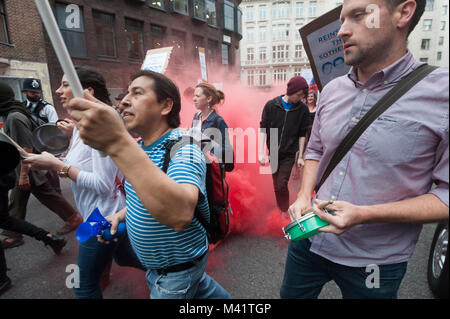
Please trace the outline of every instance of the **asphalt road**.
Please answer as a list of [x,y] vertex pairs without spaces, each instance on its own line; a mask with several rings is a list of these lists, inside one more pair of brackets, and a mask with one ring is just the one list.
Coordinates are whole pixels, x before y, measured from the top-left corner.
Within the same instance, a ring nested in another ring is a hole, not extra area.
[[[261,237],[237,235],[231,235],[211,252],[209,263],[207,270],[235,299],[278,299],[280,286],[283,276],[288,241],[281,237]],[[71,274],[70,265],[76,264],[77,249],[78,245],[75,239],[75,231],[67,236],[68,243],[60,256],[55,256],[50,248],[45,247],[42,243],[27,237],[23,246],[6,250],[7,265],[11,269],[8,274],[14,285],[0,299],[74,299],[73,291],[66,286],[66,281]],[[433,297],[428,287],[426,273],[429,249],[435,227],[433,223],[424,226],[413,256],[409,262],[407,272],[399,291],[399,299],[432,299]],[[121,268],[113,264],[110,284],[104,292],[104,298],[113,299],[146,299],[149,295],[143,272],[130,268]],[[54,233],[63,223],[59,218],[31,196],[28,208],[27,220]],[[319,297],[323,299],[338,299],[342,297],[338,287],[331,281],[324,288]],[[73,198],[68,180],[62,180],[63,193],[73,204]]]

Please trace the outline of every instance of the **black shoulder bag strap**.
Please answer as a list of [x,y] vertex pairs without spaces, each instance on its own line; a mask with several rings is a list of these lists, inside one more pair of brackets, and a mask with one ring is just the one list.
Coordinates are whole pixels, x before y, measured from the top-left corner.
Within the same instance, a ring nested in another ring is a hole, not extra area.
[[431,66],[427,64],[423,64],[399,81],[395,87],[393,88],[376,103],[347,135],[341,142],[337,148],[318,184],[316,185],[315,190],[316,194],[322,185],[334,169],[339,163],[363,133],[370,125],[375,120],[393,104],[416,84],[437,68],[436,66]]
[[[162,171],[167,174],[167,171],[170,163],[171,157],[171,151],[175,145],[177,151],[184,146],[190,144],[199,143],[191,136],[183,139],[183,136],[180,137],[172,140],[168,140],[162,148],[166,150],[163,159],[163,164],[161,168]],[[202,226],[208,232],[210,228],[209,223],[207,223],[198,210],[198,208],[196,207],[194,215],[199,221]]]

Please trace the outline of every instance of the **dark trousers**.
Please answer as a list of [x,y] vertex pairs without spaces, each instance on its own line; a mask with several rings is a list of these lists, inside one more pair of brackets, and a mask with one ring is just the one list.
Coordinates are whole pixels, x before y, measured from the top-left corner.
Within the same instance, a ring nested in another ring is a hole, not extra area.
[[[18,233],[25,234],[38,240],[43,240],[44,238],[49,232],[23,220],[19,219],[9,216],[8,211],[8,191],[6,190],[0,189],[0,228],[13,231]],[[0,243],[0,280],[6,276],[6,271],[7,269],[3,246]]]
[[278,162],[272,160],[271,165],[273,174],[272,175],[274,190],[276,198],[278,208],[283,212],[287,212],[289,205],[289,192],[288,185],[292,169],[295,162],[295,155],[284,155],[278,154]]
[[[407,262],[384,265],[370,265],[367,267],[351,267],[335,263],[309,251],[311,244],[309,239],[297,241],[290,241],[285,268],[285,273],[280,292],[280,296],[284,299],[316,299],[319,295],[323,286],[328,282],[332,280],[337,284],[340,289],[344,299],[359,299],[363,298],[378,299],[395,299],[402,280],[406,272],[407,266]],[[375,276],[375,272],[372,267],[377,267],[379,271]]]
[[[30,179],[31,186],[29,190],[22,190],[16,185],[11,193],[11,203],[9,209],[9,215],[18,219],[24,220],[26,216],[26,210],[30,194],[32,194],[44,205],[66,222],[78,213],[66,199],[52,187],[48,180],[43,185],[36,186],[31,177]],[[12,232],[4,232],[3,234],[9,237],[20,237],[19,234]]]

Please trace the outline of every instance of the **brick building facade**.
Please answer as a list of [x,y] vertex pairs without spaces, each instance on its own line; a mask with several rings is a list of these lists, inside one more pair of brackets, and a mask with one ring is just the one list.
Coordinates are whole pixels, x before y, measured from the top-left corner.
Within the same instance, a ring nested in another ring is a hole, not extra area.
[[[74,65],[84,65],[92,67],[101,73],[107,81],[107,85],[113,98],[126,88],[131,74],[139,70],[145,57],[147,50],[162,47],[174,47],[166,74],[176,82],[182,91],[188,86],[194,86],[201,77],[198,52],[197,47],[205,48],[209,82],[223,82],[223,76],[230,77],[238,82],[240,68],[238,55],[242,14],[239,7],[240,0],[49,0]],[[39,77],[42,81],[45,99],[53,103],[61,117],[66,113],[59,104],[58,98],[54,92],[59,87],[62,75],[62,71],[48,36],[44,29],[33,0],[0,0],[0,67],[0,77],[9,81],[15,81],[17,95],[20,96],[19,86],[24,77]]]
[[[128,86],[130,75],[139,70],[145,57],[146,50],[162,47],[174,46],[166,74],[178,84],[182,92],[185,87],[195,84],[201,76],[197,47],[205,47],[209,79],[210,82],[220,82],[220,78],[213,78],[218,73],[211,70],[223,67],[227,70],[226,74],[234,74],[237,80],[239,76],[239,61],[236,54],[241,37],[240,32],[240,11],[238,7],[240,1],[210,1],[188,0],[179,1],[121,0],[71,0],[67,2],[63,0],[51,0],[59,26],[75,65],[85,65],[93,67],[105,77],[112,99]],[[52,88],[57,88],[61,79],[62,71],[47,35],[45,34],[46,50]],[[233,17],[228,17],[228,28],[224,27],[224,10],[229,13],[233,12]]]
[[52,102],[52,98],[49,74],[47,66],[47,57],[44,43],[43,26],[33,0],[0,0],[0,57],[2,62],[0,66],[0,80],[7,82],[12,86],[16,94],[16,98],[20,100],[24,98],[21,93],[21,87],[23,79],[29,77],[33,77],[40,78],[43,88],[44,97],[50,102]]

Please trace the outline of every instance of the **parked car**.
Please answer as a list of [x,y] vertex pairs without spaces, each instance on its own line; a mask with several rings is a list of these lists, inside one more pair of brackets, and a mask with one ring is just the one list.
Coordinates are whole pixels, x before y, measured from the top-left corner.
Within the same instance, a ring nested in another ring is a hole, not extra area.
[[431,246],[428,263],[428,281],[430,289],[437,298],[442,298],[449,299],[449,279],[448,234],[448,221],[437,225]]

